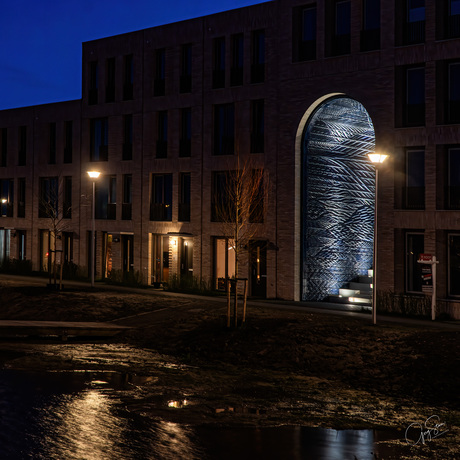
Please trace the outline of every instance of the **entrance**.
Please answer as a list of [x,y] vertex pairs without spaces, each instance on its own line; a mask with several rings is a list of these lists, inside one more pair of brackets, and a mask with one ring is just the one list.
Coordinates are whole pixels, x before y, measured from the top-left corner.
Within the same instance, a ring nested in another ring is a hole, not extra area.
[[188,238],[180,238],[180,274],[181,278],[189,276],[192,277],[193,275],[193,243],[192,239]]
[[313,111],[305,127],[302,140],[302,177],[301,248],[301,300],[324,300],[329,295],[338,293],[339,288],[360,275],[365,275],[372,266],[373,254],[373,240],[375,173],[366,155],[375,149],[375,136],[371,119],[362,104],[350,98],[336,95],[324,101]]
[[132,272],[134,264],[133,261],[133,235],[121,235],[122,249],[122,265],[123,273]]
[[250,244],[251,251],[250,255],[251,271],[251,296],[266,298],[267,278],[266,249],[267,245],[265,241],[252,241]]
[[152,276],[151,283],[155,286],[159,286],[161,283],[168,282],[169,278],[169,236],[158,234],[152,234]]

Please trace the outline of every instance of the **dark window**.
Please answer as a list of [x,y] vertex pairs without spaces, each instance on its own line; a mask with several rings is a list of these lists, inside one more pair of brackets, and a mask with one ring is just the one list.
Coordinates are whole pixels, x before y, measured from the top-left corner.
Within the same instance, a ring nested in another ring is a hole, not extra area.
[[108,175],[106,176],[100,176],[98,180],[95,183],[95,219],[103,219],[116,220],[116,176],[112,175]]
[[73,151],[73,122],[71,121],[66,121],[65,124],[65,131],[64,136],[65,134],[64,147],[64,163],[72,163]]
[[167,111],[158,111],[157,131],[156,154],[156,158],[166,158],[168,151],[168,124]]
[[179,157],[190,157],[191,155],[191,108],[183,108],[181,111],[181,133],[179,149]]
[[92,119],[90,122],[90,161],[108,161],[108,118],[101,118],[99,119]]
[[192,90],[192,44],[187,44],[182,46],[181,51],[181,64],[180,87],[180,93],[190,93]]
[[225,37],[222,37],[214,39],[213,44],[213,69],[212,88],[221,88],[225,87]]
[[115,83],[116,65],[116,61],[114,57],[107,59],[106,64],[106,95],[105,93],[107,103],[114,102],[115,100]]
[[124,75],[123,80],[124,84],[123,85],[123,100],[129,100],[133,99],[133,94],[134,74],[133,55],[125,55],[124,58]]
[[251,153],[260,153],[264,152],[264,100],[255,100],[251,102]]
[[450,234],[448,237],[448,292],[449,296],[460,296],[460,234]]
[[332,55],[342,55],[350,53],[351,33],[351,2],[348,0],[336,1],[334,7],[334,28],[332,46]]
[[425,124],[425,71],[424,67],[412,67],[406,69],[406,77],[405,117],[405,126],[419,126]]
[[71,176],[67,176],[65,177],[64,178],[64,190],[63,213],[63,217],[69,220],[72,216],[72,178]]
[[407,45],[419,43],[423,43],[425,40],[425,0],[406,0],[405,23],[405,29],[404,31],[405,35],[403,44]]
[[361,33],[361,51],[367,51],[376,50],[380,48],[380,0],[364,0],[363,5],[363,25]]
[[150,220],[155,221],[172,221],[172,174],[165,174],[163,175],[152,175],[151,207],[150,210]]
[[56,123],[50,123],[49,126],[49,154],[48,163],[51,164],[55,164],[56,162]]
[[191,192],[191,173],[180,173],[180,193],[179,210],[178,221],[190,221],[190,214]]
[[243,84],[243,69],[244,47],[244,43],[243,34],[237,34],[232,36],[231,41],[231,45],[232,61],[230,81],[231,86],[239,86]]
[[212,182],[211,205],[211,220],[214,222],[232,222],[235,212],[233,204],[230,200],[228,191],[230,186],[231,176],[229,171],[212,172]]
[[89,64],[89,88],[88,101],[89,105],[94,105],[98,103],[98,65],[97,61],[91,61]]
[[251,75],[251,83],[259,83],[264,82],[265,78],[265,30],[259,30],[252,33]]
[[404,197],[405,199],[405,209],[425,209],[425,153],[423,149],[408,149],[406,152],[406,180]]
[[264,174],[263,170],[259,169],[252,170],[252,182],[249,186],[249,191],[248,196],[250,209],[249,212],[249,221],[252,223],[264,223],[264,207],[265,197]]
[[293,11],[293,61],[299,61],[314,60],[316,57],[316,20],[317,14],[316,5],[307,5],[309,6],[296,8]]
[[39,218],[49,218],[56,219],[58,216],[58,177],[46,177],[44,178],[40,178],[39,183]]
[[417,263],[420,254],[424,253],[424,237],[423,233],[406,233],[406,292],[422,293],[422,264]]
[[19,178],[17,182],[18,184],[18,202],[17,217],[20,218],[24,218],[25,216],[25,211],[26,189],[26,179],[24,178]]
[[155,51],[155,67],[154,90],[154,96],[165,96],[165,49],[160,49]]
[[448,123],[460,123],[460,62],[452,62],[448,64],[448,83],[447,108],[446,106],[447,112],[446,117]]
[[450,147],[447,152],[447,209],[453,209],[457,210],[460,209],[460,147]]
[[234,155],[234,104],[223,104],[221,105],[216,105],[214,109],[214,147],[213,151],[214,155]]
[[0,130],[0,166],[3,167],[7,166],[7,148],[8,144],[7,139],[7,128],[3,128],[1,129]]
[[122,160],[132,160],[133,140],[133,118],[131,114],[129,114],[124,116],[124,120],[123,145]]
[[448,5],[448,23],[447,38],[456,38],[460,37],[460,0],[449,0]]
[[26,165],[27,153],[27,128],[26,126],[22,126],[20,127],[19,128],[19,136],[18,143],[19,141],[18,152],[18,165],[20,166],[24,166]]
[[132,216],[132,174],[123,174],[123,192],[122,215],[122,220],[131,220]]
[[0,201],[1,217],[13,217],[14,199],[14,179],[0,179]]

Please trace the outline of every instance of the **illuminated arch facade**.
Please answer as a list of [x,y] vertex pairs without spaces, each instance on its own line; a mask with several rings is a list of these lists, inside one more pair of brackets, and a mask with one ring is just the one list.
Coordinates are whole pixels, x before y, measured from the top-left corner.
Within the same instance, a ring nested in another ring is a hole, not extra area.
[[375,173],[366,155],[375,148],[375,138],[373,124],[365,108],[358,101],[345,97],[335,97],[324,102],[315,110],[307,123],[302,141],[302,259],[301,263],[302,277],[302,300],[323,300],[329,295],[338,293],[339,288],[360,275],[365,275],[372,266],[375,180]]

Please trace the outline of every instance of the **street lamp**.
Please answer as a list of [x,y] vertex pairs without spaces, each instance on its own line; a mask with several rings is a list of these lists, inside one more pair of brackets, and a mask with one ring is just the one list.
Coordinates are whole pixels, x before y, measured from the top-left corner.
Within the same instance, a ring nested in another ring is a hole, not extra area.
[[373,250],[373,283],[372,306],[372,312],[373,324],[376,325],[377,297],[377,232],[378,224],[377,219],[378,197],[378,173],[380,165],[385,161],[388,155],[384,154],[374,153],[369,153],[368,156],[370,160],[374,165],[375,169],[375,195],[374,218],[374,227]]
[[94,287],[95,269],[95,186],[96,180],[100,175],[100,171],[87,171],[88,175],[92,180],[92,235],[91,242],[92,240],[91,247],[91,286]]

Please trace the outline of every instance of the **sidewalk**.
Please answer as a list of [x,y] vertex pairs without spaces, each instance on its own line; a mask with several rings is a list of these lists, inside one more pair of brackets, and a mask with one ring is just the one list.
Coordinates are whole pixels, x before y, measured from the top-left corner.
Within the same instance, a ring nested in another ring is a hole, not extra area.
[[[338,304],[327,302],[301,302],[281,300],[253,299],[248,299],[247,305],[252,306],[292,311],[306,312],[318,314],[326,314],[351,317],[372,321],[370,312],[362,312],[360,307],[350,306],[343,304]],[[111,291],[130,292],[146,295],[158,295],[174,297],[202,299],[204,301],[208,301],[227,302],[226,296],[207,296],[166,291],[150,287],[142,288],[137,288],[107,284],[102,282],[96,282],[95,289],[99,289]],[[444,321],[433,321],[429,319],[417,319],[377,314],[377,324],[399,324],[409,326],[426,327],[430,327],[460,331],[460,320]],[[40,277],[0,274],[0,281],[8,281],[29,286],[45,286],[50,282],[48,278]],[[87,289],[89,292],[92,288],[90,282],[66,280],[63,283],[64,288],[71,286]]]

